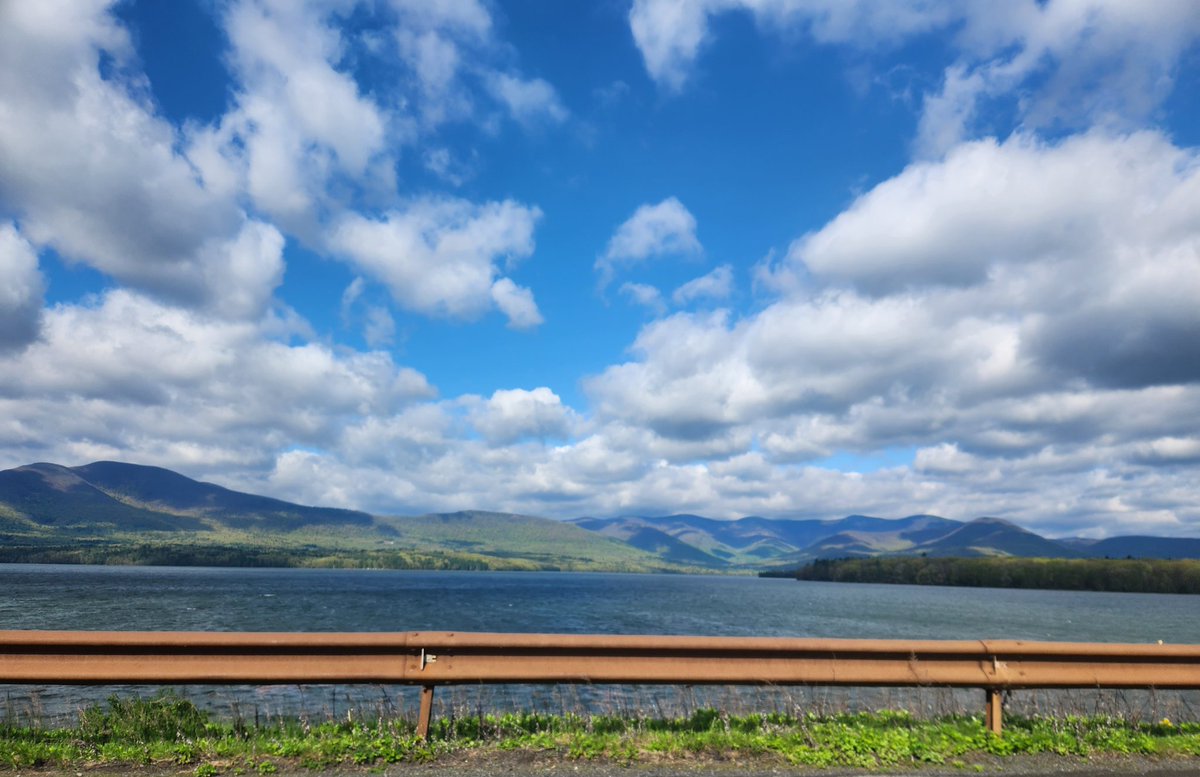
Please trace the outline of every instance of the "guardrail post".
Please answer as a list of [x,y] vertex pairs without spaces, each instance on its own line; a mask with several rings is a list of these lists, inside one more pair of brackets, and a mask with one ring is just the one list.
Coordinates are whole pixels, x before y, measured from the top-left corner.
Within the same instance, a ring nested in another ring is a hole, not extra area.
[[423,740],[428,740],[431,721],[433,701],[435,686],[431,685],[425,685],[421,687],[420,700],[420,704],[416,735]]
[[985,689],[986,696],[985,719],[985,727],[991,733],[997,736],[1001,735],[1002,731],[1002,693],[999,689],[991,688]]

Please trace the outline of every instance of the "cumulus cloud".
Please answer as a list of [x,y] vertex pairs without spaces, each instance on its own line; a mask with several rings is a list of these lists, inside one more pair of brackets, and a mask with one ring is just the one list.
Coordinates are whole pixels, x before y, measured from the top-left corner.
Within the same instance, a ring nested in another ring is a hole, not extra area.
[[696,219],[676,197],[670,197],[657,204],[640,206],[631,217],[620,226],[609,241],[604,257],[610,261],[637,261],[666,254],[685,254],[702,252],[702,248],[695,235]]
[[710,18],[731,11],[751,12],[760,27],[787,32],[798,29],[807,32],[820,42],[831,43],[854,42],[864,46],[892,42],[942,26],[957,19],[959,12],[953,6],[921,0],[881,4],[860,0],[635,0],[629,14],[630,27],[649,74],[658,82],[674,90],[681,89],[688,79],[695,60],[704,45],[710,41]]
[[[941,445],[918,453],[914,467],[897,466],[867,473],[845,472],[814,465],[783,465],[758,452],[739,451],[701,461],[655,459],[644,430],[609,424],[568,444],[551,445],[525,437],[464,438],[450,402],[417,405],[384,422],[371,420],[347,430],[341,448],[328,451],[289,451],[278,456],[269,479],[271,490],[315,503],[364,506],[386,513],[477,508],[478,494],[486,493],[493,509],[557,516],[592,514],[651,514],[685,510],[724,518],[753,514],[817,517],[854,513],[894,515],[909,505],[952,517],[997,514],[1020,519],[1022,524],[1051,534],[1182,533],[1195,530],[1200,514],[1180,498],[1190,489],[1186,469],[1114,463],[1127,452],[1113,449],[1045,450],[1031,456],[985,459]],[[1039,495],[1035,510],[1023,489],[1011,488],[1014,482],[1022,482]]]
[[708,8],[706,3],[683,0],[635,0],[629,14],[629,22],[634,39],[640,50],[647,70],[656,80],[675,90],[681,89],[686,80],[690,66],[700,47],[708,37]]
[[1027,312],[1019,320],[1022,356],[1039,362],[1049,374],[1086,379],[1097,384],[1133,386],[1198,380],[1200,355],[1191,332],[1200,331],[1200,317],[1191,301],[1200,291],[1197,260],[1198,235],[1189,214],[1200,202],[1200,166],[1194,152],[1178,148],[1160,134],[1147,132],[1122,137],[1095,132],[1050,145],[1017,135],[1002,144],[989,140],[962,145],[939,163],[918,163],[866,194],[826,227],[792,244],[787,260],[828,281],[846,283],[878,297],[925,287],[949,287],[934,300],[949,306],[971,300],[976,315],[986,310],[999,317],[1018,306]]
[[239,84],[234,107],[213,127],[194,131],[192,141],[201,170],[214,177],[237,180],[259,208],[290,232],[313,242],[316,236],[313,227],[324,209],[330,207],[329,184],[336,175],[344,175],[360,181],[376,177],[389,189],[392,161],[385,147],[389,122],[383,110],[371,99],[362,95],[354,78],[336,67],[345,46],[339,29],[332,23],[332,9],[318,10],[310,5],[261,0],[240,0],[227,7],[224,22],[231,44],[230,60]]
[[508,327],[520,330],[534,329],[544,322],[537,306],[532,293],[529,289],[518,286],[508,278],[499,278],[492,285],[491,294],[496,306],[508,319]]
[[470,414],[471,424],[492,444],[510,444],[519,440],[530,438],[544,441],[548,439],[561,439],[567,437],[575,420],[573,411],[563,405],[560,398],[548,388],[540,387],[531,391],[518,389],[512,390],[498,390],[488,399],[473,403]]
[[632,216],[620,225],[610,239],[604,252],[596,261],[595,266],[601,277],[601,289],[610,282],[616,267],[666,255],[698,255],[704,250],[696,236],[697,223],[695,218],[677,198],[670,197],[657,204],[639,206]]
[[[230,194],[209,183],[177,149],[182,139],[170,124],[157,117],[144,95],[145,83],[127,64],[134,55],[127,35],[101,3],[58,10],[53,3],[16,3],[0,7],[0,196],[20,217],[24,236],[34,244],[52,246],[62,257],[90,265],[128,285],[183,304],[211,307],[231,316],[260,316],[282,276],[282,240],[274,228],[247,217]],[[108,77],[102,77],[98,65],[102,53],[116,63]]]
[[1088,258],[1121,253],[1114,243],[1158,249],[1169,245],[1186,224],[1198,187],[1195,156],[1153,131],[1118,137],[1099,131],[1048,144],[1026,135],[1014,135],[1002,144],[991,138],[958,146],[944,161],[914,163],[897,176],[873,188],[822,229],[791,244],[787,260],[801,263],[822,278],[853,283],[859,288],[878,294],[926,284],[972,285],[983,281],[999,265]]
[[475,318],[494,306],[499,307],[517,328],[535,326],[539,317],[530,293],[510,282],[498,284],[498,260],[516,260],[533,253],[533,229],[541,211],[512,201],[494,202],[479,206],[461,199],[426,199],[413,202],[406,209],[390,211],[378,220],[351,213],[344,216],[331,231],[328,244],[362,270],[387,285],[395,300],[407,309],[427,314],[463,318]]
[[706,275],[694,279],[678,287],[672,294],[672,300],[678,305],[685,305],[700,299],[722,300],[730,296],[733,286],[733,275],[731,266],[727,264],[718,267]]
[[[887,4],[834,0],[636,0],[629,21],[649,73],[668,90],[685,88],[720,12],[748,12],[763,32],[878,51],[931,31],[954,31],[939,87],[923,101],[916,162],[857,197],[842,214],[796,240],[768,269],[781,293],[743,314],[696,305],[731,297],[734,273],[726,264],[669,292],[629,282],[620,291],[662,316],[668,305],[699,307],[647,323],[624,359],[584,381],[592,412],[579,414],[548,387],[503,386],[487,396],[437,397],[427,378],[381,352],[332,345],[277,299],[286,235],[361,272],[340,299],[372,350],[393,341],[397,321],[373,296],[379,283],[403,311],[462,320],[499,312],[517,330],[543,323],[532,289],[517,285],[514,266],[533,253],[539,208],[512,200],[474,201],[405,193],[393,170],[404,159],[457,186],[472,173],[436,133],[454,122],[549,127],[570,118],[551,82],[523,74],[478,0],[398,0],[355,8],[371,29],[349,31],[349,4],[240,0],[220,5],[233,81],[228,113],[210,124],[175,128],[157,113],[128,35],[106,4],[0,3],[0,448],[11,463],[119,458],[151,462],[293,500],[395,512],[485,507],[558,516],[687,510],[726,518],[749,514],[824,517],[845,513],[1001,514],[1046,532],[1200,532],[1194,474],[1200,443],[1184,421],[1200,417],[1200,227],[1200,159],[1162,133],[1126,131],[1160,107],[1200,19],[1188,3],[1167,0],[1146,15],[1117,3]],[[702,255],[695,217],[674,197],[638,207],[595,259],[604,287],[619,269],[662,257]],[[44,249],[103,271],[118,287],[81,303],[45,304],[37,257]],[[377,90],[364,90],[354,73],[386,56],[397,77]],[[1020,132],[971,142],[996,109],[1011,109]],[[898,452],[872,471],[840,472],[830,456],[883,457]],[[1085,125],[1092,131],[1047,142],[1038,132]]]
[[433,29],[423,31],[402,27],[395,32],[398,50],[413,70],[419,90],[418,110],[421,122],[428,130],[446,122],[466,119],[471,115],[473,104],[469,92],[460,82],[462,59],[459,46],[450,34]]
[[566,120],[568,114],[551,85],[542,79],[523,79],[506,73],[495,73],[488,78],[488,86],[492,93],[507,109],[514,119],[524,124],[551,123],[560,123]]
[[1086,136],[1051,146],[1015,138],[1002,145],[989,141],[970,145],[937,164],[919,163],[865,194],[825,228],[796,242],[787,258],[831,287],[818,295],[781,299],[757,314],[737,321],[727,314],[677,315],[644,328],[633,348],[640,359],[608,369],[589,384],[604,412],[648,424],[666,435],[685,436],[798,411],[842,413],[874,403],[925,408],[927,432],[933,432],[940,403],[1034,394],[1074,382],[1104,388],[1136,388],[1198,382],[1196,341],[1183,333],[1200,331],[1200,312],[1188,301],[1200,294],[1199,234],[1189,215],[1200,202],[1200,167],[1191,155],[1153,133],[1122,137]]
[[28,460],[43,460],[51,451],[56,459],[116,457],[171,466],[259,466],[277,450],[296,445],[329,445],[344,425],[366,416],[386,416],[433,395],[433,390],[421,373],[394,364],[388,355],[377,352],[340,352],[316,343],[290,345],[267,336],[261,324],[228,321],[160,303],[131,291],[110,291],[92,306],[60,305],[46,311],[42,338],[0,362],[0,415],[13,420],[0,434],[7,451],[27,451]]
[[963,60],[947,69],[941,91],[927,96],[916,144],[918,153],[936,157],[972,133],[972,120],[981,102],[1010,96],[1018,88],[1025,92],[1019,108],[1026,129],[1099,126],[1123,132],[1143,125],[1172,91],[1176,62],[1200,35],[1200,18],[1187,0],[1170,0],[1155,4],[1152,14],[1116,0],[1089,0],[1085,2],[1022,3],[967,6],[959,38]]
[[[821,43],[848,43],[863,47],[895,44],[909,37],[957,23],[977,10],[968,5],[952,5],[913,0],[882,5],[864,0],[635,0],[629,14],[630,27],[649,74],[660,83],[678,91],[685,84],[703,47],[711,41],[710,22],[713,17],[730,12],[749,12],[760,28],[785,34],[804,33]],[[1018,4],[1005,4],[1011,8]]]
[[635,0],[629,14],[630,28],[650,77],[673,92],[684,88],[706,43],[711,40],[711,18],[727,12],[749,13],[760,29],[787,37],[805,35],[819,43],[851,46],[863,52],[875,52],[932,31],[952,31],[957,58],[945,68],[940,90],[927,94],[915,145],[920,156],[935,157],[973,135],[980,103],[1022,93],[1017,110],[1026,128],[1079,128],[1098,124],[1121,131],[1141,126],[1171,92],[1176,63],[1200,35],[1200,18],[1190,0],[1167,0],[1155,4],[1153,12],[1118,0],[1104,0],[949,4],[910,0],[884,4],[851,0]]
[[372,305],[366,309],[363,337],[369,348],[380,348],[391,344],[395,337],[395,322],[389,310],[385,307]]
[[397,12],[406,24],[419,30],[438,29],[450,29],[479,38],[487,37],[492,28],[492,20],[487,8],[477,0],[388,0],[388,4]]
[[19,233],[14,225],[0,223],[0,352],[24,347],[35,340],[40,330],[44,285],[43,279],[38,269],[37,256],[33,248]]
[[[1159,471],[1190,455],[1192,443],[1178,435],[1178,419],[1192,417],[1200,400],[1199,310],[1192,302],[1200,293],[1200,232],[1192,215],[1200,206],[1200,167],[1193,151],[1179,148],[1157,132],[1116,135],[1099,131],[1050,144],[1025,136],[963,144],[939,162],[918,162],[864,194],[825,227],[797,240],[775,272],[805,275],[809,282],[751,315],[681,313],[647,325],[634,343],[632,360],[608,368],[584,383],[601,422],[646,430],[672,467],[694,460],[698,444],[735,439],[743,452],[755,446],[779,467],[818,462],[838,451],[916,450],[913,461],[900,475],[871,474],[872,493],[882,493],[884,481],[930,504],[957,505],[950,514],[1023,509],[1022,520],[1092,530],[1107,520],[1126,528],[1147,520],[1179,532],[1198,517],[1177,505],[1165,509],[1141,486],[1158,481],[1179,486],[1177,473]],[[1061,500],[1040,516],[1003,486],[1019,477]],[[1115,483],[1122,479],[1133,485],[1117,499]]]
[[[477,119],[480,111],[498,105],[515,121],[528,128],[559,124],[567,119],[569,114],[555,88],[544,79],[525,77],[506,63],[505,48],[493,40],[493,24],[488,10],[478,2],[448,3],[445,9],[435,8],[438,3],[404,1],[391,3],[401,19],[394,36],[398,52],[411,69],[417,86],[414,102],[420,123],[426,130],[436,129],[442,123]],[[483,123],[491,127],[494,121],[489,117]]]
[[665,312],[666,306],[663,301],[661,292],[655,287],[651,285],[629,282],[625,282],[620,288],[620,292],[636,304],[646,308],[657,314]]

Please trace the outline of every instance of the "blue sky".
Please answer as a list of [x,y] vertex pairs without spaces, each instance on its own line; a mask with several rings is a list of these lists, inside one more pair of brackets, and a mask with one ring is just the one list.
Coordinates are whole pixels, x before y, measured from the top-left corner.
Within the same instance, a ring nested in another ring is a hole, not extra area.
[[215,0],[0,3],[0,465],[114,459],[167,466],[198,478],[297,501],[397,513],[476,508],[562,517],[688,511],[714,516],[837,517],[847,514],[1001,516],[1050,535],[1200,534],[1200,108],[1200,16],[1191,0],[974,3],[760,0],[511,3],[476,0]]

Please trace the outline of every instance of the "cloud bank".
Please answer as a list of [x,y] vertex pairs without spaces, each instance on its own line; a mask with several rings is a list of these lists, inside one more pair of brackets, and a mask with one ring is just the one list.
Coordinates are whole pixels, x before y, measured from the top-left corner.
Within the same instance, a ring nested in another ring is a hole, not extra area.
[[[797,225],[756,272],[752,300],[737,287],[747,269],[725,256],[662,287],[628,281],[619,287],[647,316],[603,365],[580,376],[580,398],[529,377],[447,392],[405,361],[412,320],[461,332],[500,321],[534,344],[555,336],[555,315],[571,315],[571,301],[546,303],[542,283],[564,264],[592,296],[634,267],[713,255],[712,204],[680,188],[622,200],[598,232],[561,255],[539,255],[539,231],[564,211],[552,199],[480,194],[471,153],[511,133],[534,145],[554,132],[592,137],[556,73],[526,69],[495,7],[472,1],[375,3],[236,0],[217,8],[229,83],[221,115],[172,122],[159,108],[130,33],[109,3],[0,3],[0,456],[5,467],[44,459],[73,464],[108,458],[151,463],[286,499],[393,513],[482,508],[560,516],[654,512],[811,517],[929,512],[960,518],[1000,514],[1046,534],[1200,533],[1196,472],[1200,448],[1200,156],[1154,120],[1175,93],[1176,72],[1200,35],[1200,18],[1189,1],[1154,3],[1153,13],[1118,2],[872,3],[814,0],[635,0],[626,19],[641,63],[662,97],[657,119],[706,83],[706,57],[730,15],[747,15],[768,47],[831,46],[877,73],[922,35],[942,40],[933,76],[912,94],[910,157],[862,185],[818,223]],[[345,269],[328,302],[362,338],[350,346],[297,312],[287,291],[301,255]],[[47,267],[93,272],[103,282],[79,296],[54,288]],[[799,199],[802,180],[752,194],[776,201]],[[449,346],[431,361],[464,358]]]

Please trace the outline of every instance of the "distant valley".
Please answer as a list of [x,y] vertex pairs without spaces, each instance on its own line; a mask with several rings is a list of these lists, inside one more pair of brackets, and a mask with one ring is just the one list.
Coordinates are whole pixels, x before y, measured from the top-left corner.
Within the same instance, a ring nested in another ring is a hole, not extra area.
[[1200,539],[1135,536],[1093,540],[1081,538],[1048,539],[1001,519],[984,517],[965,522],[925,514],[893,519],[856,515],[831,520],[748,517],[726,521],[685,514],[665,516],[583,517],[567,521],[483,511],[415,516],[383,516],[345,509],[305,506],[200,482],[163,468],[113,462],[98,462],[77,468],[41,462],[0,472],[0,562],[116,563],[239,566],[310,566],[484,569],[749,572],[795,568],[816,559],[904,555],[934,557],[1001,556],[1063,558],[1200,558]]

